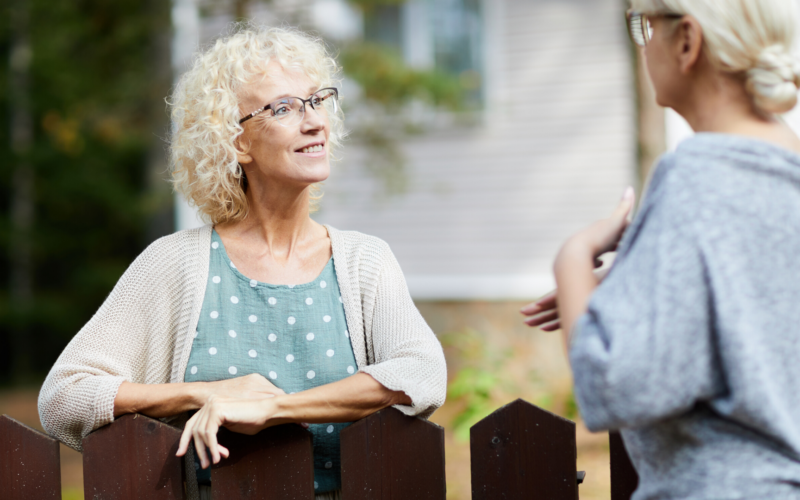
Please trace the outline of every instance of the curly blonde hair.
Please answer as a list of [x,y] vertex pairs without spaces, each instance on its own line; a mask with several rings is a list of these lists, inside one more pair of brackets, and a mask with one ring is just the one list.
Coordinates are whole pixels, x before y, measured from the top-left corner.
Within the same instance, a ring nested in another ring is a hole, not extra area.
[[[300,69],[321,87],[334,86],[340,81],[340,68],[321,40],[296,29],[260,26],[251,24],[235,24],[227,36],[220,38],[209,48],[196,56],[191,67],[180,79],[169,101],[174,127],[170,142],[170,168],[174,188],[199,210],[204,219],[214,224],[245,219],[248,212],[246,193],[247,185],[243,170],[237,159],[237,153],[245,153],[237,140],[242,133],[238,91],[245,85],[266,75],[266,67],[271,60],[278,61],[283,68]],[[329,151],[333,151],[340,145],[345,133],[341,115],[331,114],[330,121]],[[320,196],[319,186],[313,185],[310,210],[315,211]]]

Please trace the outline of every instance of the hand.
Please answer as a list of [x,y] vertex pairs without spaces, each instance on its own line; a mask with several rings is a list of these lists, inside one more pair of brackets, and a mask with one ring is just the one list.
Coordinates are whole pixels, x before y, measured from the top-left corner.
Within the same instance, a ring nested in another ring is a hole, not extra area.
[[274,385],[262,375],[257,373],[253,373],[245,376],[212,382],[207,383],[204,400],[200,404],[206,404],[212,396],[219,396],[230,398],[251,399],[272,396],[285,395],[284,391]]
[[207,402],[187,423],[181,437],[176,456],[184,456],[187,452],[190,441],[194,441],[195,449],[203,469],[207,468],[210,464],[208,456],[209,452],[214,465],[224,458],[228,458],[230,454],[229,450],[217,442],[217,433],[220,427],[224,426],[232,431],[249,435],[253,435],[269,426],[271,416],[274,412],[273,396],[266,396],[255,399],[228,397],[212,395]]
[[556,258],[557,263],[564,253],[589,254],[596,266],[597,258],[605,253],[616,250],[617,246],[629,223],[628,217],[633,207],[635,200],[635,194],[632,187],[627,187],[620,202],[610,217],[598,221],[572,236],[563,247]]
[[[523,307],[520,312],[529,318],[524,320],[524,323],[532,327],[540,327],[541,330],[549,332],[555,331],[561,328],[560,320],[557,307],[557,289],[552,291],[536,301]],[[597,269],[594,273],[599,284],[605,277],[611,268]]]

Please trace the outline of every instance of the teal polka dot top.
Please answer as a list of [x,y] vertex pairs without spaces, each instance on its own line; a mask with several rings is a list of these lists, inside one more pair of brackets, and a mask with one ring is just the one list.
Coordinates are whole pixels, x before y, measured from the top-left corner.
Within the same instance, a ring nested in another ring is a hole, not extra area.
[[[259,373],[288,394],[335,382],[356,373],[357,367],[349,337],[344,310],[332,258],[318,277],[310,283],[294,285],[271,285],[250,279],[240,273],[228,257],[219,235],[212,231],[209,277],[201,313],[185,376],[185,382],[215,381]],[[341,489],[339,431],[350,424],[334,423],[330,424],[312,424],[309,429],[313,436],[315,492],[322,493]],[[210,485],[210,470],[198,469],[198,482]]]

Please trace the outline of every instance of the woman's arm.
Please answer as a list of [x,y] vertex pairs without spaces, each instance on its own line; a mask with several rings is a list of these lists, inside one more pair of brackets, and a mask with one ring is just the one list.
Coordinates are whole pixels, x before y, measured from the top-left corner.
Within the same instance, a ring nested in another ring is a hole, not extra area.
[[114,401],[114,417],[129,413],[140,413],[155,418],[168,417],[187,411],[201,408],[212,395],[217,395],[248,399],[280,395],[285,393],[259,374],[251,374],[246,376],[214,382],[204,382],[161,384],[142,384],[123,382],[120,386]]
[[190,441],[194,439],[195,449],[204,469],[210,464],[205,447],[209,449],[213,463],[218,463],[221,457],[227,458],[229,454],[227,449],[218,444],[216,435],[219,428],[224,426],[233,431],[252,435],[265,428],[286,423],[313,423],[346,422],[358,420],[386,407],[399,404],[411,406],[411,398],[402,392],[389,390],[366,373],[359,373],[342,380],[290,395],[280,395],[258,399],[248,399],[212,395],[206,405],[188,421],[183,433],[177,455],[182,456],[186,453]]
[[596,258],[607,252],[615,250],[618,243],[628,225],[628,216],[634,204],[635,198],[633,189],[629,187],[611,217],[597,222],[570,238],[561,249],[554,264],[554,272],[557,284],[557,307],[562,329],[562,336],[566,351],[568,352],[570,334],[577,319],[586,312],[589,300],[599,282],[594,272]]

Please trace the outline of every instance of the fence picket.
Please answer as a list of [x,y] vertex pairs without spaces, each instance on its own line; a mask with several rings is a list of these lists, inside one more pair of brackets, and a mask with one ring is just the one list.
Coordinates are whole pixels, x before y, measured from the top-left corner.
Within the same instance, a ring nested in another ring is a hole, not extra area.
[[404,498],[419,500],[444,500],[446,495],[444,449],[444,433],[441,427],[426,420],[407,416],[393,408],[387,408],[355,423],[341,432],[342,497],[348,500],[386,500]]
[[311,433],[296,424],[287,424],[266,429],[253,436],[238,434],[223,428],[218,434],[218,442],[230,450],[230,457],[222,460],[211,468],[212,497],[217,499],[234,500],[314,500],[314,482],[312,439]]
[[638,485],[639,477],[631,462],[620,434],[616,432],[609,432],[610,465],[611,491],[611,500],[629,500],[636,489]]
[[170,500],[185,499],[183,459],[175,456],[181,433],[179,429],[142,415],[132,414],[120,417],[116,421],[89,434],[83,441],[84,489],[86,499],[119,500],[130,500],[146,498],[150,500]]
[[493,500],[503,498],[520,498],[550,500],[575,500],[578,494],[576,464],[577,454],[574,423],[550,413],[522,400],[518,399],[496,411],[473,426],[470,433],[472,500]]
[[10,500],[30,500],[61,499],[60,449],[57,441],[3,414],[0,418],[0,487],[3,491],[2,498]]

